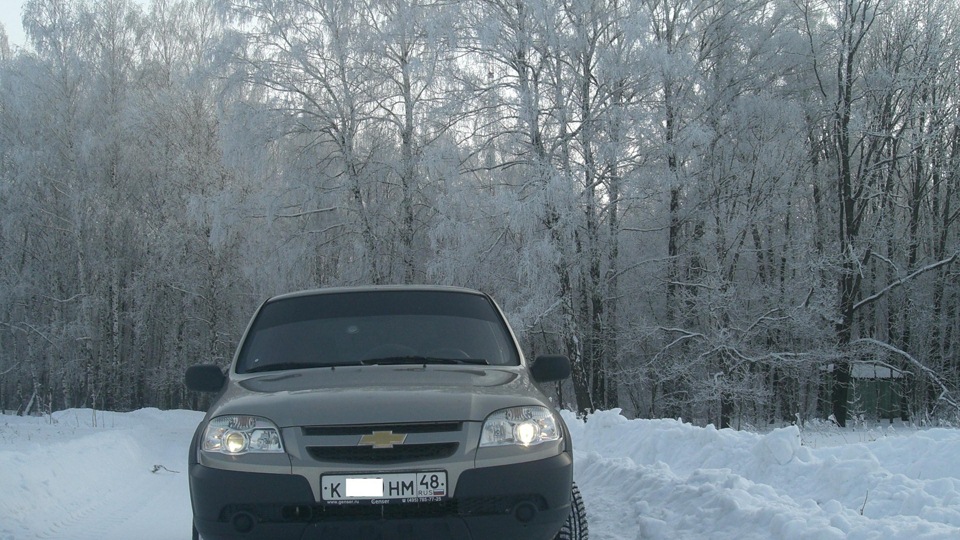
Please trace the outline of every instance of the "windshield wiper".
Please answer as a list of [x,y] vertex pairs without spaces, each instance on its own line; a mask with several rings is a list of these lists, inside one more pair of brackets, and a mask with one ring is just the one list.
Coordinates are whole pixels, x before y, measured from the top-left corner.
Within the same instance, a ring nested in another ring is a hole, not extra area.
[[389,357],[369,359],[361,361],[361,365],[424,365],[429,364],[452,365],[488,365],[487,361],[483,359],[467,358],[462,359],[458,358],[440,358],[416,356],[394,356]]
[[[430,364],[435,365],[489,365],[485,359],[463,358],[444,358],[413,356],[393,356],[387,357],[362,360],[359,365],[424,365]],[[291,370],[318,368],[329,368],[358,365],[356,362],[332,363],[306,362],[278,362],[258,365],[246,369],[243,373],[247,374]]]
[[328,368],[354,365],[358,365],[355,363],[332,363],[306,362],[281,362],[275,363],[258,365],[247,369],[244,373],[256,373],[276,371],[316,368]]

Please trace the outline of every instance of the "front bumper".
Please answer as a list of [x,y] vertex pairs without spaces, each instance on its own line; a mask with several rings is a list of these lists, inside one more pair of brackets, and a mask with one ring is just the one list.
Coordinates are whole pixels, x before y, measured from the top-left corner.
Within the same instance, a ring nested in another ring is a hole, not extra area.
[[195,526],[205,540],[234,539],[400,539],[443,539],[552,540],[569,514],[572,477],[572,457],[568,451],[557,456],[532,462],[466,470],[460,476],[453,496],[441,502],[414,504],[366,505],[327,505],[318,503],[306,478],[298,475],[251,473],[216,469],[193,463],[190,469],[190,484]]

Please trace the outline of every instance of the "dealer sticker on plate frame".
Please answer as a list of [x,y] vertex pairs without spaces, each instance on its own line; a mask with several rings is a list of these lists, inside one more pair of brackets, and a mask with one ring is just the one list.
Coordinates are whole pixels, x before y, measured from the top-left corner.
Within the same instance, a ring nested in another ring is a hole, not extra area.
[[426,471],[421,472],[374,474],[323,475],[321,479],[321,494],[324,502],[337,504],[354,503],[370,503],[377,504],[423,502],[433,502],[447,497],[447,477],[445,471]]

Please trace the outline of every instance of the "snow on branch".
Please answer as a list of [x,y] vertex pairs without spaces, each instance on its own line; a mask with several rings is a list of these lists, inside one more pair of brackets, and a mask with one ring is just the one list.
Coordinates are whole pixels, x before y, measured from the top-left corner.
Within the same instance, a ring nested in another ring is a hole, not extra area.
[[698,338],[706,340],[707,338],[703,333],[689,331],[681,328],[673,328],[659,327],[658,330],[668,333],[678,333],[682,335],[670,343],[661,348],[661,350],[654,356],[653,361],[657,360],[670,349],[679,344],[689,339]]
[[291,213],[283,214],[278,214],[274,217],[281,218],[296,218],[308,216],[323,213],[327,213],[335,211],[339,208],[335,206],[334,207],[322,208]]
[[906,276],[898,279],[888,285],[883,289],[876,293],[860,301],[853,306],[854,311],[877,300],[892,290],[902,285],[908,281],[920,275],[925,273],[953,263],[960,257],[960,251],[948,258],[931,264],[921,268]]

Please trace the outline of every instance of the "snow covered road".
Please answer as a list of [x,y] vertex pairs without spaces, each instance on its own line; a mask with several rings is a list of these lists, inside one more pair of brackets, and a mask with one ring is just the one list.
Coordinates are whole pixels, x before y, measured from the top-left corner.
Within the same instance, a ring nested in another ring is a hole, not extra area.
[[161,540],[190,538],[190,508],[185,461],[185,452],[195,428],[204,414],[190,411],[159,411],[154,408],[128,413],[116,413],[73,410],[54,413],[52,417],[36,418],[0,416],[0,497],[0,540],[55,539],[85,540],[128,539]]
[[[671,420],[627,420],[614,410],[593,414],[585,423],[564,412],[573,436],[576,452],[576,475],[588,509],[593,540],[681,539],[812,539],[851,538],[869,539],[960,538],[960,430],[875,427],[840,431],[819,425],[814,430],[789,427],[762,434],[698,427]],[[0,540],[19,539],[188,539],[190,514],[185,465],[185,449],[202,413],[146,409],[129,413],[109,413],[70,409],[42,418],[0,417]]]

